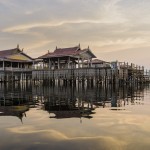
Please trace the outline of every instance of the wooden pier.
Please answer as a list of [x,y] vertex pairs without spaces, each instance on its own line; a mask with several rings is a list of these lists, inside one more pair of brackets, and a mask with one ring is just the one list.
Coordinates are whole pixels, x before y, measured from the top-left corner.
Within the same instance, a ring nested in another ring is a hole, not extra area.
[[80,84],[85,85],[93,85],[100,84],[104,85],[113,84],[117,84],[121,85],[128,84],[136,84],[148,82],[150,81],[149,75],[144,73],[144,67],[135,65],[132,62],[131,64],[124,62],[120,62],[116,61],[112,62],[108,62],[97,59],[95,55],[92,52],[89,47],[85,49],[81,49],[79,44],[78,46],[67,48],[56,48],[53,52],[49,52],[42,56],[36,59],[32,58],[23,52],[19,47],[13,49],[0,51],[0,82],[30,81],[36,84],[45,83],[43,84],[49,83],[54,85],[56,84],[61,85],[65,85],[69,84],[72,85]]
[[52,84],[62,84],[64,85],[69,83],[72,84],[94,84],[92,85],[100,84],[104,85],[105,84],[127,84],[131,83],[133,84],[144,83],[145,81],[144,75],[143,72],[144,71],[142,67],[142,70],[134,70],[130,68],[125,68],[114,70],[112,68],[108,67],[102,68],[85,68],[65,69],[59,69],[55,70],[45,69],[41,69],[33,70],[32,73],[32,79],[35,83],[40,82],[48,83],[49,82]]

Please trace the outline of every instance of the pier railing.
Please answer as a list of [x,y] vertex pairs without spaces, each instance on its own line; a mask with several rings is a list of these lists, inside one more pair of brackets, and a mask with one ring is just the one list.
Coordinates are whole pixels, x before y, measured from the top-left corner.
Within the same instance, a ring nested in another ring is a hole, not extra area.
[[112,76],[112,70],[108,68],[102,68],[104,69],[100,68],[77,68],[73,69],[59,69],[55,70],[41,69],[36,70],[36,69],[32,71],[32,75],[33,79],[41,79],[39,80],[52,78],[59,79],[70,79],[77,78],[75,79],[90,78],[102,77],[106,77],[108,78]]
[[[145,76],[144,78],[144,71],[140,69],[144,69],[143,68],[139,68],[139,71],[138,69],[132,70],[128,68],[121,68],[117,69],[109,67],[105,67],[93,68],[92,67],[84,68],[60,69],[40,68],[22,68],[4,67],[5,68],[0,67],[0,79],[1,81],[5,80],[7,81],[14,78],[18,80],[22,79],[44,80],[53,80],[57,79],[68,80],[89,80],[91,79],[96,80],[99,82],[109,80],[107,81],[115,82],[119,80],[123,81],[124,82],[131,80],[132,81],[137,80],[143,82],[144,79],[148,80],[149,78]],[[12,72],[12,74],[9,73]]]
[[32,68],[17,68],[7,67],[3,67],[5,68],[0,67],[0,71],[7,71],[20,72],[32,71]]

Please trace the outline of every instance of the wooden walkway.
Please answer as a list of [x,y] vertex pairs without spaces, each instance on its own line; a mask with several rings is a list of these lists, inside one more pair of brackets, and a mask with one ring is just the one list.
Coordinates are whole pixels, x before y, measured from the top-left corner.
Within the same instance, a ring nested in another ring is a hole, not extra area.
[[78,82],[78,83],[82,82],[80,83],[100,84],[125,84],[130,82],[131,83],[140,83],[144,82],[144,78],[143,74],[139,71],[141,73],[130,72],[130,75],[129,73],[129,69],[128,72],[126,68],[121,70],[114,70],[109,67],[104,67],[106,68],[84,68],[66,69],[56,69],[58,70],[43,69],[33,70],[32,73],[32,79],[34,82],[39,81],[49,81],[53,83],[57,83],[66,84],[67,82],[74,83]]
[[144,74],[144,70],[142,69],[135,69],[124,67],[123,69],[123,67],[119,69],[113,69],[109,67],[95,68],[84,68],[64,69],[57,69],[53,70],[48,68],[37,68],[39,69],[32,68],[28,68],[26,69],[5,67],[4,69],[0,68],[0,82],[4,82],[25,81],[33,81],[34,83],[41,82],[45,82],[45,83],[49,82],[53,84],[74,84],[78,83],[87,84],[94,84],[92,85],[99,84],[106,84],[104,85],[111,84],[127,84],[131,83],[132,84],[148,82],[150,82],[148,74],[146,77]]

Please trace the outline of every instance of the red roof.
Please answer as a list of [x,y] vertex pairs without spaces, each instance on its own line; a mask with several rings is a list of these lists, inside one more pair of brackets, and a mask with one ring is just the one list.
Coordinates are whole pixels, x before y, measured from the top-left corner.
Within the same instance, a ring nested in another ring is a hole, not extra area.
[[56,48],[56,50],[52,53],[48,53],[42,56],[38,57],[39,58],[47,58],[58,57],[71,56],[75,56],[85,52],[88,51],[92,54],[95,59],[95,55],[88,49],[81,50],[80,47],[81,46],[75,46],[77,47],[63,48]]
[[46,54],[42,56],[38,57],[39,58],[46,58],[57,57],[68,56],[72,55],[76,55],[79,50],[80,52],[80,47],[78,46],[74,47],[66,48],[56,48],[56,51],[55,49],[53,53],[49,53],[49,52]]
[[37,58],[41,59],[43,58],[47,58],[53,53],[49,53],[49,52],[45,54]]
[[55,54],[73,54],[77,52],[79,49],[80,51],[80,47],[78,46],[74,47],[68,48],[59,48],[54,51]]

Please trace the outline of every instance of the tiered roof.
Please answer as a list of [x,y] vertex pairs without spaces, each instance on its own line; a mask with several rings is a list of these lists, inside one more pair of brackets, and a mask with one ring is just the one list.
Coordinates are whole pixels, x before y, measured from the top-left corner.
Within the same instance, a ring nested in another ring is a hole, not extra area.
[[21,49],[17,46],[17,48],[5,50],[0,51],[0,59],[6,60],[9,61],[26,62],[34,61],[33,60],[33,58],[32,58],[23,52],[23,50],[19,50]]
[[96,57],[91,51],[89,48],[82,50],[80,49],[80,45],[78,46],[67,48],[59,48],[55,47],[57,48],[54,50],[55,51],[50,53],[49,51],[48,53],[44,55],[39,57],[40,58],[42,59],[46,58],[61,57],[70,56],[71,57],[75,57],[79,56],[84,53],[89,53],[90,54],[92,58],[96,58]]

